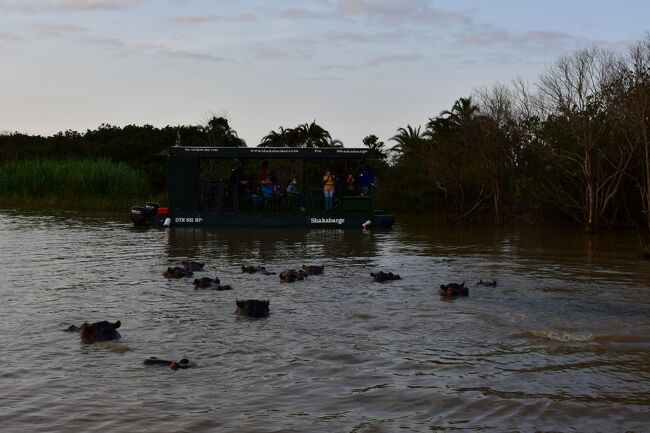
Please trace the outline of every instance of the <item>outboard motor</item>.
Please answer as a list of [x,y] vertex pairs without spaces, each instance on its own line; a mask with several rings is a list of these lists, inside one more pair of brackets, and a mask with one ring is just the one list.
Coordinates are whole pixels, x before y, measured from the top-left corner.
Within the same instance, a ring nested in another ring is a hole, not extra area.
[[148,220],[147,214],[147,210],[145,207],[137,206],[132,206],[130,216],[132,222],[137,226],[142,226],[147,224]]
[[146,210],[146,217],[149,219],[153,219],[158,214],[158,210],[160,206],[158,203],[152,202],[146,202],[145,206]]

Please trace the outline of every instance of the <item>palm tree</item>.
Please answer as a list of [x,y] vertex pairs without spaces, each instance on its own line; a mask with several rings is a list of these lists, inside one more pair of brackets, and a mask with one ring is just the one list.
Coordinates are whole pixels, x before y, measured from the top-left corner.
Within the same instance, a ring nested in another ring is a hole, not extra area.
[[318,147],[332,147],[330,143],[332,139],[330,133],[319,125],[314,121],[310,124],[306,123],[298,126],[297,129],[300,136],[300,147],[305,147],[309,148]]
[[391,150],[401,155],[405,154],[416,149],[425,139],[425,135],[420,132],[422,126],[414,127],[407,125],[407,128],[398,127],[397,134],[389,139],[397,143]]
[[290,147],[294,148],[301,147],[305,148],[324,147],[342,147],[342,143],[340,140],[332,139],[329,132],[313,121],[311,124],[302,124],[295,128],[284,129],[283,127],[279,127],[279,132],[272,131],[261,140],[260,147]]
[[423,135],[428,139],[433,139],[450,136],[454,129],[455,124],[454,120],[450,117],[443,117],[443,113],[439,116],[434,118],[430,118],[426,125],[426,129]]
[[245,147],[246,145],[244,140],[238,137],[237,132],[231,128],[226,118],[213,116],[208,122],[205,131],[207,135],[210,146],[239,147]]
[[473,119],[479,110],[478,106],[472,103],[472,97],[462,98],[456,100],[451,110],[446,110],[440,113],[439,117],[448,118],[454,122],[458,126],[463,126],[469,124]]
[[288,147],[287,144],[288,140],[289,130],[279,127],[279,132],[273,131],[263,137],[259,147]]
[[341,140],[337,139],[330,139],[328,140],[328,144],[326,147],[340,148],[343,147],[343,143]]

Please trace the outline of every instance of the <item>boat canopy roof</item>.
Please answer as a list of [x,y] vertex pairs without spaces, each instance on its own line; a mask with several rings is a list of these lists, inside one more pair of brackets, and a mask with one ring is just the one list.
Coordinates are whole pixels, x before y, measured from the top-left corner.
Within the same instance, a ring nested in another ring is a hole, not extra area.
[[277,147],[204,147],[174,146],[167,149],[167,155],[171,157],[193,157],[217,159],[312,159],[382,159],[387,156],[375,150],[367,148],[345,148],[341,147],[331,148],[299,148]]

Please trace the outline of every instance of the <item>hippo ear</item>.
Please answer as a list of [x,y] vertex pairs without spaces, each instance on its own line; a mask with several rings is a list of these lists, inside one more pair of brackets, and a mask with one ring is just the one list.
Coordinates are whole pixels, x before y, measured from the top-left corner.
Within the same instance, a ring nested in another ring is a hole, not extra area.
[[270,301],[268,298],[265,302],[266,306],[268,307],[270,305]]
[[81,330],[87,329],[89,326],[90,325],[86,322],[84,322],[80,327]]
[[440,286],[440,290],[441,289],[445,290],[446,288],[447,287],[443,284],[441,284]]
[[116,329],[120,328],[121,324],[121,320],[120,322],[119,320],[117,321],[113,324],[114,329]]
[[236,300],[236,303],[237,307],[242,308],[244,307],[244,302],[239,300]]

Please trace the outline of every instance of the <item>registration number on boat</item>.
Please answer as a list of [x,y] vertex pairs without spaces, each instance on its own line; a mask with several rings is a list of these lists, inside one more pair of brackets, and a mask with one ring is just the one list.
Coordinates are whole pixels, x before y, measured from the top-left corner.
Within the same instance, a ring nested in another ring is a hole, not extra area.
[[200,217],[195,217],[197,218],[189,217],[186,218],[182,217],[178,217],[176,218],[175,219],[175,223],[200,223],[204,220]]

